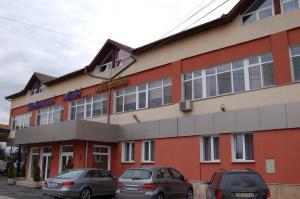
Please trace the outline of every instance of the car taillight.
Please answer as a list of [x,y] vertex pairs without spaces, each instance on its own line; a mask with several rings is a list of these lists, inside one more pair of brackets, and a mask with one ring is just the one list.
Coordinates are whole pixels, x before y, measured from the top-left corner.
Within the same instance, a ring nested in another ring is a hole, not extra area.
[[124,184],[120,182],[118,182],[117,187],[118,189],[123,190],[124,188]]
[[271,198],[271,193],[269,189],[267,189],[266,192],[268,198]]
[[59,186],[64,187],[72,186],[76,183],[73,181],[66,181],[59,184],[61,185]]
[[222,199],[222,192],[219,190],[217,190],[216,193],[216,199]]
[[157,186],[153,183],[145,183],[142,188],[144,189],[142,190],[154,190],[156,187]]

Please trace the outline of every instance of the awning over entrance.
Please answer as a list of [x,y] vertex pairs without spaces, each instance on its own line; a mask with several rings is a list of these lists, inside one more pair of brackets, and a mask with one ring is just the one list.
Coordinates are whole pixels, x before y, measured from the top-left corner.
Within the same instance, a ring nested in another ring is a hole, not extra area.
[[47,142],[59,141],[72,140],[86,140],[90,141],[111,142],[118,142],[118,126],[116,125],[102,123],[82,120],[70,120],[72,121],[67,121],[59,123],[52,124],[22,129],[16,131],[14,144],[18,145],[19,144],[25,144]]

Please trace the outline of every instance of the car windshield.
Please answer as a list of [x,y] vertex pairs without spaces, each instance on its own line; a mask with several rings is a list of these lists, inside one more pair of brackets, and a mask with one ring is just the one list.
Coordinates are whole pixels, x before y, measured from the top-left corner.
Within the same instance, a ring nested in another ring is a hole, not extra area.
[[133,179],[137,180],[142,179],[150,179],[151,175],[152,177],[152,172],[147,170],[137,169],[129,169],[131,170],[127,170],[121,177],[123,179]]
[[58,175],[57,178],[72,179],[77,178],[81,173],[82,175],[83,170],[68,170],[70,171],[66,171]]
[[260,176],[254,173],[227,173],[229,174],[224,174],[221,181],[221,188],[227,189],[241,187],[245,188],[256,187],[264,188],[266,187],[265,184]]

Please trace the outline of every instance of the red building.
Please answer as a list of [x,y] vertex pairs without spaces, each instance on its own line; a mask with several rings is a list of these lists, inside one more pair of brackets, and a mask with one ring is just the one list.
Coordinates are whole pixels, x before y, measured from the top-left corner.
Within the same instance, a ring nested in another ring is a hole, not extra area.
[[[11,137],[16,144],[21,146],[27,155],[27,177],[31,178],[34,165],[41,165],[43,178],[56,175],[65,168],[74,167],[97,167],[109,169],[116,175],[120,175],[127,168],[144,165],[171,165],[179,170],[191,180],[209,180],[213,172],[220,168],[231,169],[252,168],[260,172],[268,184],[295,185],[300,184],[300,160],[296,154],[300,149],[300,59],[300,17],[299,0],[269,0],[247,1],[241,0],[229,13],[215,20],[135,49],[109,39],[88,66],[60,77],[52,77],[35,72],[23,90],[6,98],[11,100]],[[294,185],[293,190],[299,188]]]

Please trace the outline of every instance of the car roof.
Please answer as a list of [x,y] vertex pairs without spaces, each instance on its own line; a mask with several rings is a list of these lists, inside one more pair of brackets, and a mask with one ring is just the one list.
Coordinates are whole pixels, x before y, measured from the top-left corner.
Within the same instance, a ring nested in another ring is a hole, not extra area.
[[164,169],[168,169],[172,168],[173,169],[172,167],[166,166],[142,166],[140,167],[134,167],[127,170],[131,170],[137,169],[146,170],[151,170],[151,171],[155,170]]
[[258,172],[252,169],[245,169],[231,170],[227,170],[221,169],[216,172],[218,172],[226,174],[230,174],[241,173],[245,173],[258,174]]

